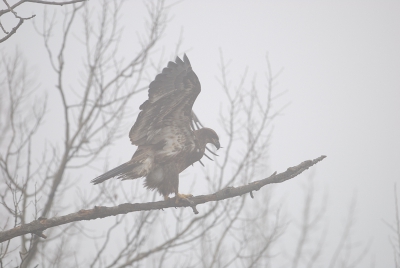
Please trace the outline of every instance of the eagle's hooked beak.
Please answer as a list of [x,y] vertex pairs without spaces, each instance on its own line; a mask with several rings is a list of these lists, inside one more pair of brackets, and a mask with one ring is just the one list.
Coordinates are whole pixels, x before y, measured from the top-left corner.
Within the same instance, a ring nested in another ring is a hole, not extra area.
[[221,148],[220,145],[219,141],[218,140],[214,140],[214,142],[213,143],[217,150]]

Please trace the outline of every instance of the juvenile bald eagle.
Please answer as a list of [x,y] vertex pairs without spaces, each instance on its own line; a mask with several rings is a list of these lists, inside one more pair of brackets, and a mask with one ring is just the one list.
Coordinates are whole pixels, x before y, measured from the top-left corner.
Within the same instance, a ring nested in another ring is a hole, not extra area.
[[182,61],[178,56],[175,62],[169,62],[167,67],[149,84],[148,99],[139,107],[141,111],[129,133],[130,142],[138,147],[131,160],[97,177],[90,182],[94,184],[99,184],[110,178],[115,177],[124,180],[146,177],[144,184],[148,189],[156,189],[167,200],[170,193],[174,193],[177,201],[182,198],[186,198],[192,196],[180,194],[178,190],[179,184],[179,174],[189,166],[202,158],[207,144],[211,142],[218,150],[220,147],[219,138],[215,131],[209,128],[194,130],[191,126],[194,115],[192,109],[194,102],[201,90],[201,86],[198,78],[192,69],[189,60],[185,54]]

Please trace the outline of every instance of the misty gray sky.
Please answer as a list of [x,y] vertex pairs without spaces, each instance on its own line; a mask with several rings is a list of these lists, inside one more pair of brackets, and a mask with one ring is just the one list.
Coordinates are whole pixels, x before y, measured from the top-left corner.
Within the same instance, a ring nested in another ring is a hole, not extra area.
[[[376,267],[393,267],[393,252],[388,238],[390,231],[383,221],[394,222],[394,184],[400,180],[400,1],[336,1],[332,2],[306,1],[227,1],[184,1],[170,8],[170,20],[159,53],[163,53],[172,60],[181,31],[183,35],[180,53],[186,52],[202,84],[202,92],[194,105],[194,110],[205,124],[217,130],[221,128],[215,115],[219,112],[224,97],[216,79],[219,75],[220,51],[229,64],[229,77],[233,86],[238,83],[247,67],[249,82],[256,76],[256,85],[261,89],[265,86],[266,60],[267,53],[274,73],[284,68],[274,89],[277,94],[285,92],[274,104],[276,109],[290,104],[275,121],[268,165],[270,171],[282,171],[303,161],[326,155],[326,159],[313,168],[316,192],[328,194],[327,223],[330,231],[339,235],[353,196],[356,200],[354,242],[371,243],[369,253],[363,265],[373,262]],[[55,84],[51,81],[45,81],[49,66],[41,39],[36,35],[30,22],[26,22],[10,40],[0,45],[0,53],[12,53],[17,45],[26,57],[40,83],[47,88]],[[298,216],[301,212],[298,204],[302,199],[304,186],[309,176],[310,172],[275,187],[276,198],[284,198],[284,209],[291,215]],[[131,32],[133,38],[141,27],[126,19],[125,32]],[[125,11],[133,13],[130,20],[143,11],[129,2]],[[38,21],[41,9],[36,5],[28,5],[23,10],[28,15],[36,11]],[[132,150],[120,154],[121,161],[131,156]],[[129,53],[129,38],[121,50]],[[127,138],[121,142],[123,150],[129,142]],[[142,102],[146,96],[142,95],[138,103]]]
[[[374,259],[377,267],[393,267],[393,253],[388,239],[389,229],[382,221],[394,222],[394,184],[400,180],[400,1],[336,1],[329,3],[310,1],[209,1],[204,6],[200,2],[188,1],[176,6],[171,27],[184,27],[184,44],[190,48],[190,58],[202,80],[203,91],[201,99],[206,101],[215,90],[216,82],[211,74],[216,73],[220,48],[223,52],[225,59],[231,60],[230,71],[232,79],[242,74],[246,66],[262,80],[266,69],[265,54],[268,53],[273,70],[285,69],[278,79],[277,92],[288,91],[276,104],[291,102],[282,115],[275,121],[269,165],[272,170],[281,171],[304,160],[324,154],[329,157],[316,166],[315,179],[318,191],[328,191],[329,228],[340,225],[345,220],[353,195],[356,199],[356,226],[353,239],[365,242],[372,241],[367,263]],[[300,213],[296,207],[300,197],[296,193],[301,191],[307,174],[276,187],[275,191],[287,197],[287,207],[295,214]],[[196,107],[201,107],[199,101]]]

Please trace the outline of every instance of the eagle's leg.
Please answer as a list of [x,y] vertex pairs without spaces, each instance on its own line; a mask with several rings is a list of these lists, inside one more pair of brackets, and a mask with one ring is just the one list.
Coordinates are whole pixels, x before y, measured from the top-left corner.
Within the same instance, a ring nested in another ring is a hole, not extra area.
[[167,195],[164,194],[163,196],[165,201],[169,200],[170,199],[167,193]]
[[179,200],[184,200],[191,202],[187,199],[194,196],[190,194],[180,194],[178,190],[179,186],[179,177],[178,179],[174,181],[174,187],[175,199],[175,203],[177,204],[181,201]]
[[[165,192],[171,193],[175,193],[175,203],[178,204],[181,200],[185,200],[189,202],[190,204],[190,200],[188,198],[192,197],[192,195],[188,195],[182,194],[179,193],[179,173],[176,165],[169,165],[168,168],[163,168],[166,173],[168,180],[165,181],[168,182],[168,191]],[[165,193],[164,195],[163,193],[164,197],[165,199]]]

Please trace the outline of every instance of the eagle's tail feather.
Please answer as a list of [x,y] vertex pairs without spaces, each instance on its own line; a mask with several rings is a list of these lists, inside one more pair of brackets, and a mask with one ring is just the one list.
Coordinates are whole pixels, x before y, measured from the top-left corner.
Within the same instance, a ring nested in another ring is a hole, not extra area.
[[124,177],[130,173],[135,168],[136,164],[130,161],[128,162],[123,164],[95,178],[91,181],[94,185],[101,183],[107,180],[116,176],[120,177]]
[[131,160],[95,178],[91,182],[94,184],[98,184],[103,182],[111,178],[116,177],[123,180],[134,179],[142,177],[147,176],[153,165],[154,157],[154,152],[151,150],[145,150],[148,148],[141,148],[136,151]]

